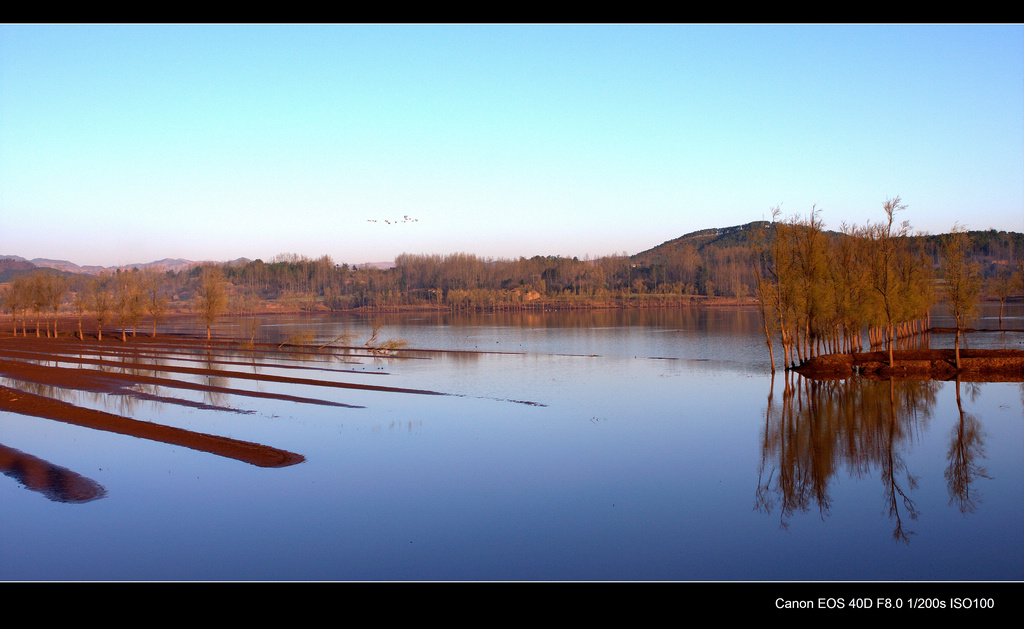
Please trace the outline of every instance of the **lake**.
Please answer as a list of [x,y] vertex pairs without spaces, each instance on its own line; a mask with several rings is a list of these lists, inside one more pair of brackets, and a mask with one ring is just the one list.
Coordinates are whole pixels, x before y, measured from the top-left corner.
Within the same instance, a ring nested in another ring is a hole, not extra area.
[[[0,483],[0,580],[410,580],[979,581],[1024,579],[1024,389],[1020,383],[813,381],[780,371],[772,376],[758,316],[753,309],[709,309],[381,315],[379,338],[402,338],[410,345],[394,357],[374,357],[362,351],[282,354],[260,360],[243,351],[207,353],[207,366],[235,362],[221,377],[177,376],[247,391],[329,400],[335,407],[271,397],[138,387],[150,397],[35,388],[4,378],[0,384],[160,425],[270,446],[304,456],[302,463],[272,469],[181,445],[0,411],[0,458],[7,460]],[[263,316],[255,339],[275,345],[304,332],[318,346],[349,332],[356,347],[372,335],[368,316]],[[968,346],[1024,349],[1020,331],[972,333]],[[365,385],[362,389],[233,377],[240,372]],[[251,320],[224,318],[213,334],[248,338]],[[1007,305],[1002,326],[1024,329],[1024,304]],[[153,358],[153,372],[203,359],[202,355]],[[52,489],[58,477],[95,489],[91,495]],[[48,470],[48,483],[28,480],[25,460]],[[977,327],[998,328],[995,308],[986,306]],[[951,347],[951,335],[931,335],[930,347]],[[199,331],[198,325],[175,323],[163,331]],[[945,325],[941,310],[932,325]]]

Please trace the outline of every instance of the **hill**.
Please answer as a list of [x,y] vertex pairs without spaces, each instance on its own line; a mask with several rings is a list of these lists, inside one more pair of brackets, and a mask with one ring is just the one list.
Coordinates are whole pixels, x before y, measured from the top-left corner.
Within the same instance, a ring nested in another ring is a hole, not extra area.
[[[747,224],[728,227],[707,229],[691,232],[631,256],[631,260],[638,265],[656,265],[679,259],[684,249],[691,248],[692,252],[704,256],[712,250],[722,250],[734,248],[749,248],[750,236],[755,228],[764,227],[771,232],[771,223],[766,221],[756,221]],[[967,231],[973,259],[982,264],[987,276],[991,269],[1012,264],[1013,260],[1024,258],[1024,233],[992,230]],[[939,255],[944,234],[932,235],[915,235],[910,237],[912,243],[920,245],[931,258],[935,265],[939,265]],[[841,232],[826,230],[825,233],[834,238],[845,237]]]
[[702,253],[708,248],[748,247],[750,243],[749,237],[753,230],[758,227],[770,228],[771,223],[766,221],[756,221],[747,224],[728,227],[705,229],[689,233],[647,250],[634,254],[631,258],[634,262],[642,264],[662,264],[667,260],[676,257],[683,248],[690,247],[697,253]]
[[15,256],[0,256],[0,284],[9,282],[15,277],[19,275],[33,270],[37,268],[33,263]]

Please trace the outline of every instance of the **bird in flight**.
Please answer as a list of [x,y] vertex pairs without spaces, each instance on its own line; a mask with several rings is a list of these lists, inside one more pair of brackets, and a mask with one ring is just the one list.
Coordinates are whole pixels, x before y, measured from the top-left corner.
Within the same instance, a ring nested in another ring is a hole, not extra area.
[[[405,214],[401,220],[395,220],[383,219],[385,223],[390,225],[392,224],[409,223],[418,222],[419,219],[412,218]],[[367,219],[367,222],[375,223],[379,222],[378,219]]]

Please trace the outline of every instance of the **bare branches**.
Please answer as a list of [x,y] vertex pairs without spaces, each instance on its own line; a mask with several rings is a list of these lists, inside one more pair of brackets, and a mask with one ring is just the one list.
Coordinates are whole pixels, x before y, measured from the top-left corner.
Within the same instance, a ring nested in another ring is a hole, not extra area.
[[365,343],[365,345],[373,355],[387,355],[408,346],[409,342],[405,339],[391,338],[383,342],[376,341],[383,324],[379,319],[372,322],[372,332],[371,336]]
[[981,284],[980,273],[977,265],[969,260],[969,245],[965,229],[957,224],[943,240],[942,253],[942,275],[946,297],[957,326],[955,344],[956,368],[960,369],[960,342],[963,331],[970,319],[974,316],[978,303]]
[[206,326],[208,342],[211,337],[211,326],[224,310],[227,303],[227,295],[223,283],[223,276],[219,267],[212,265],[205,265],[201,274],[201,282],[197,296],[196,305],[200,316]]
[[885,221],[860,228],[843,225],[838,235],[825,232],[820,209],[814,206],[807,218],[794,217],[787,221],[778,221],[779,207],[772,209],[773,220],[770,236],[764,231],[756,231],[751,239],[752,261],[756,272],[756,286],[772,362],[771,335],[776,332],[781,336],[784,365],[790,367],[824,352],[833,353],[859,351],[864,328],[870,338],[882,338],[874,330],[884,329],[890,352],[890,365],[898,327],[907,335],[917,321],[925,319],[933,298],[928,267],[923,251],[909,246],[909,222],[897,223],[897,215],[907,207],[896,197],[884,203]]

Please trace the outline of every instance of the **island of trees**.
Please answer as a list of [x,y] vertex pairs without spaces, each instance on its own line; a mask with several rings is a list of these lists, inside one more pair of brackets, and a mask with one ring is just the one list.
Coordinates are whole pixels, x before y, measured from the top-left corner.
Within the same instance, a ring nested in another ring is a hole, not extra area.
[[[771,224],[758,226],[751,238],[752,258],[757,271],[755,292],[763,321],[766,344],[773,371],[775,367],[775,343],[780,344],[782,363],[787,369],[810,365],[819,370],[847,370],[857,355],[873,350],[884,350],[889,368],[895,367],[897,342],[929,332],[931,307],[943,298],[955,320],[954,370],[961,370],[961,338],[981,299],[984,277],[982,265],[972,257],[969,233],[957,224],[930,247],[928,238],[912,235],[910,224],[899,219],[906,207],[898,196],[884,202],[882,219],[862,226],[842,225],[838,233],[826,233],[819,212],[814,208],[806,218],[798,216],[782,221],[776,207]],[[1000,309],[1012,293],[1024,291],[1024,260],[1018,255],[1001,261],[987,283],[992,295],[1000,301]],[[827,354],[832,360],[815,360]]]

